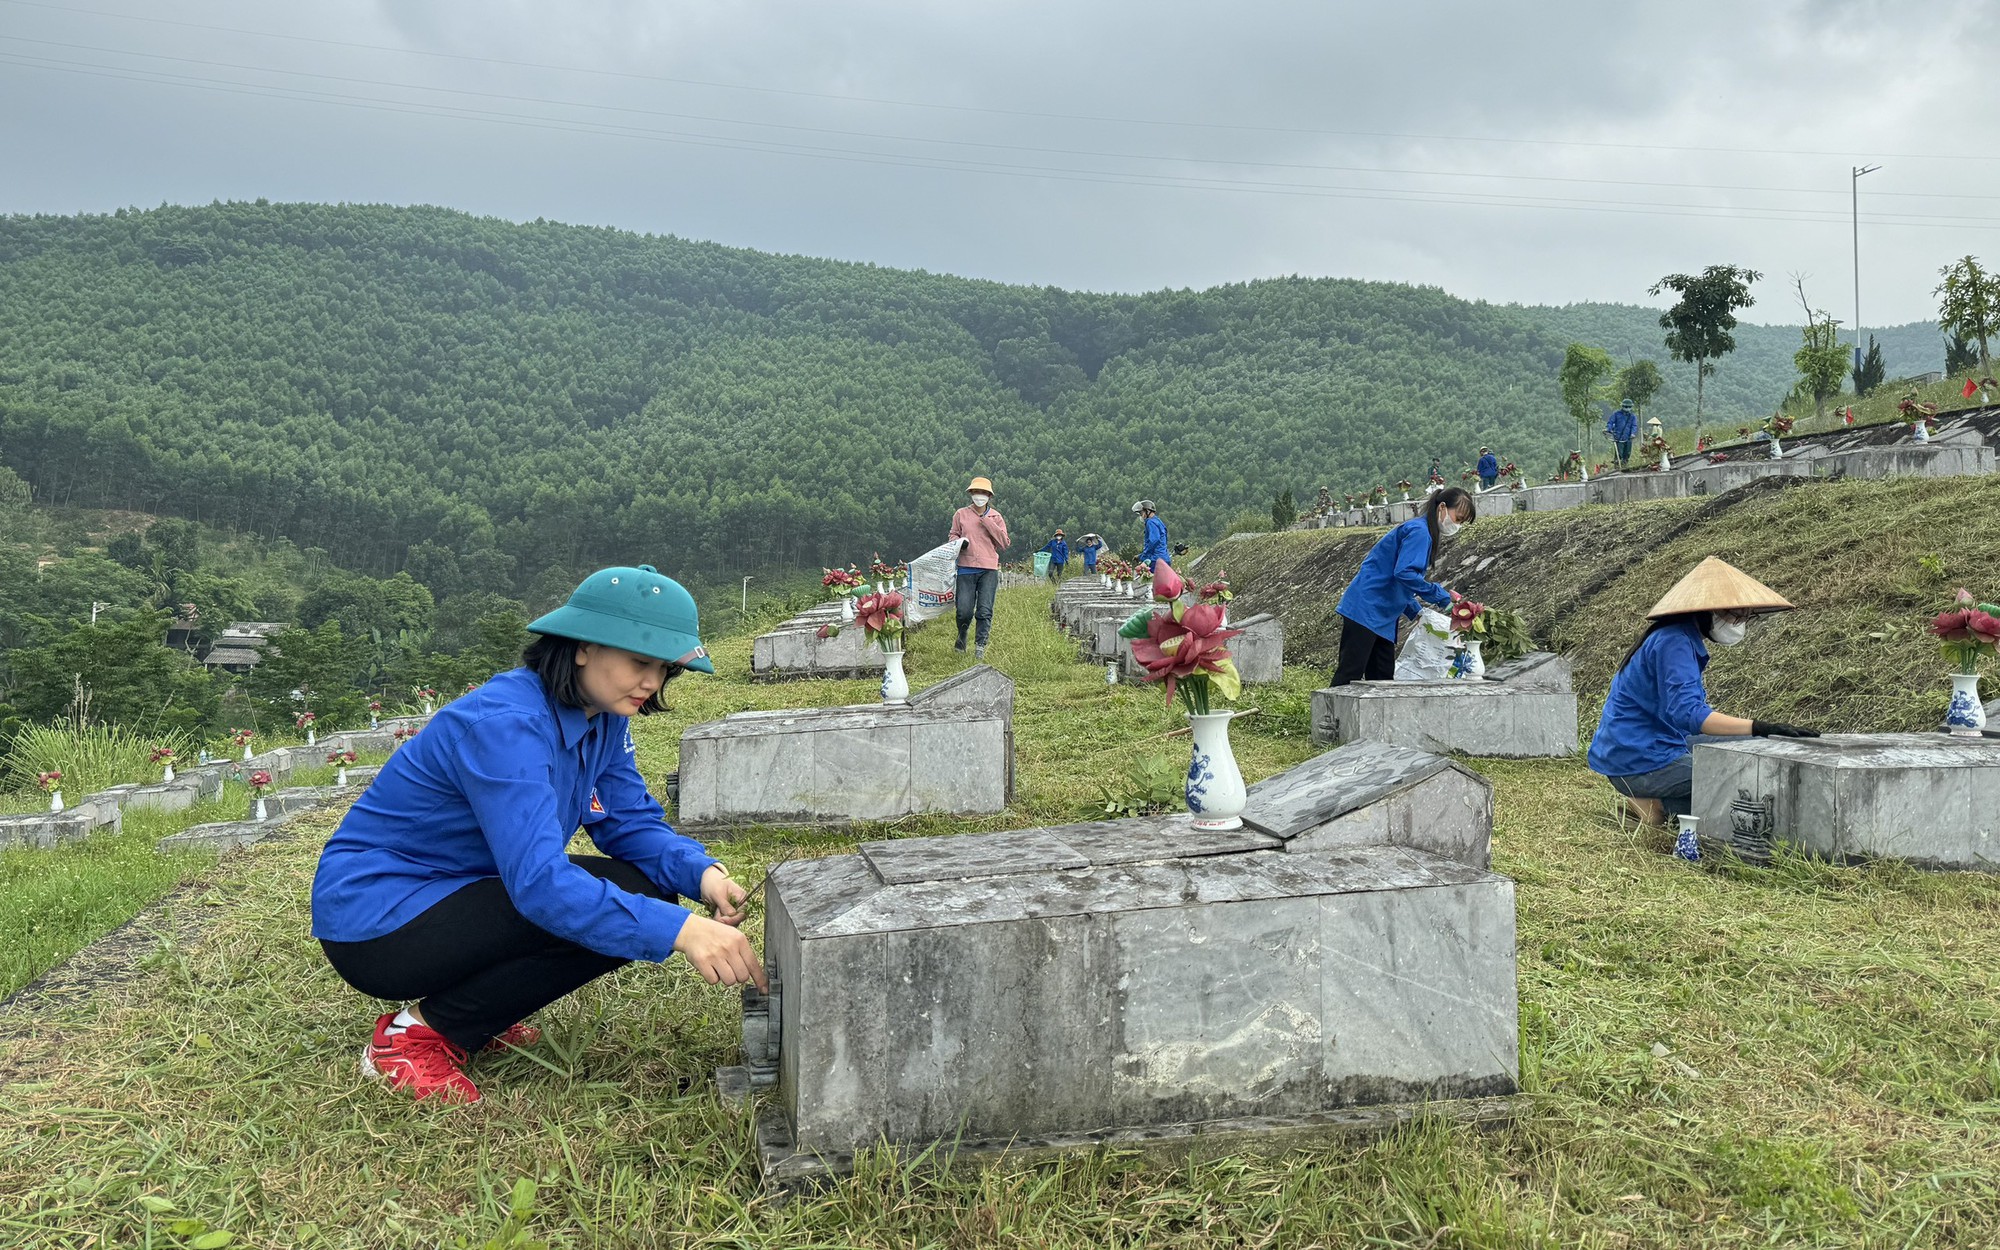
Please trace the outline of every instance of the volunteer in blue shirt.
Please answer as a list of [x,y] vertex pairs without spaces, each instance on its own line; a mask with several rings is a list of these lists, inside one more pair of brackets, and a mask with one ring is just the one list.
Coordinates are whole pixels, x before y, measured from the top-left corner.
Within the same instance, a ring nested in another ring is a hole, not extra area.
[[1039,550],[1050,554],[1049,577],[1051,581],[1060,583],[1069,553],[1063,530],[1058,527],[1052,540]]
[[1153,502],[1148,500],[1138,500],[1132,507],[1133,512],[1142,516],[1144,523],[1144,543],[1137,562],[1150,567],[1156,562],[1171,565],[1167,528],[1157,514]]
[[1087,572],[1096,573],[1099,554],[1105,545],[1100,536],[1092,532],[1085,534],[1080,541],[1079,548],[1082,554]]
[[1398,525],[1373,546],[1336,607],[1342,622],[1338,658],[1330,685],[1338,687],[1360,680],[1385,681],[1394,679],[1396,631],[1401,618],[1417,616],[1420,602],[1447,609],[1456,595],[1428,577],[1440,541],[1476,518],[1476,507],[1470,492],[1451,486],[1429,494],[1422,514]]
[[1622,400],[1621,407],[1608,415],[1605,433],[1614,441],[1617,461],[1621,469],[1629,465],[1633,441],[1638,427],[1632,399]]
[[1487,448],[1483,446],[1475,469],[1483,490],[1492,490],[1496,485],[1500,470],[1499,460]]
[[1768,587],[1717,558],[1709,557],[1678,582],[1652,609],[1648,628],[1624,659],[1613,681],[1587,756],[1589,768],[1608,779],[1642,823],[1657,824],[1691,811],[1692,767],[1691,739],[1698,736],[1818,737],[1814,731],[1775,722],[1744,719],[1715,711],[1708,702],[1703,676],[1710,657],[1709,644],[1732,646],[1744,640],[1750,620],[1759,615],[1789,610],[1794,606]]
[[[682,585],[647,566],[603,569],[587,578],[563,606],[535,621],[522,667],[501,674],[446,706],[392,757],[350,810],[322,853],[311,893],[312,927],[336,973],[364,995],[412,1004],[378,1018],[361,1070],[421,1099],[471,1103],[480,1096],[463,1069],[471,1052],[532,1044],[540,1035],[524,1017],[630,961],[662,962],[678,951],[712,984],[766,984],[759,958],[743,932],[745,893],[700,844],[671,829],[636,768],[629,718],[659,710],[663,686],[682,671],[714,672],[699,639],[695,602]],[[566,848],[580,824],[603,856],[569,855]],[[678,904],[696,898],[715,914],[710,920]]]

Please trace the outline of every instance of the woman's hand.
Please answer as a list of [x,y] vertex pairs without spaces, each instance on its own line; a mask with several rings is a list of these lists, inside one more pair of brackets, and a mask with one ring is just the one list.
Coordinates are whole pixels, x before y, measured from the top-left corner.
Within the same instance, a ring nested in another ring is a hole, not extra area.
[[726,924],[690,913],[673,945],[710,984],[735,985],[755,983],[760,990],[768,992],[768,982],[761,962],[746,935]]
[[716,921],[729,926],[740,926],[745,916],[746,892],[731,878],[720,864],[712,864],[705,870],[701,879],[701,901],[713,912]]

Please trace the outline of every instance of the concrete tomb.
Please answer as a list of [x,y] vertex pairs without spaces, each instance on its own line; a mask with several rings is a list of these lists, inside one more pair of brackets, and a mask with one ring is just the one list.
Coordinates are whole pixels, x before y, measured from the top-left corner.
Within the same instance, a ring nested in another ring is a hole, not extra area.
[[2000,739],[1957,739],[1942,734],[1829,735],[1818,739],[1758,738],[1702,738],[1694,743],[1692,809],[1704,844],[1729,847],[1756,863],[1772,841],[1783,842],[1813,856],[1842,862],[1894,857],[1924,868],[2000,871]]
[[852,624],[833,637],[821,638],[816,635],[823,625],[839,620],[838,606],[830,613],[807,614],[753,639],[752,679],[777,680],[792,678],[849,678],[881,673],[887,665],[882,650],[868,643],[861,627]]
[[941,685],[944,690],[918,692],[908,703],[747,712],[687,728],[681,740],[676,824],[691,831],[765,824],[822,826],[861,821],[887,821],[918,813],[989,814],[1006,809],[1012,778],[1012,682],[996,671],[982,666]]
[[1518,1082],[1513,882],[1487,870],[1492,788],[1483,779],[1438,756],[1371,743],[1335,750],[1252,787],[1243,829],[1200,833],[1181,815],[862,844],[857,853],[781,863],[769,875],[766,951],[771,995],[745,994],[745,1065],[717,1073],[725,1093],[776,1086],[776,1102],[761,1113],[757,1140],[767,1183],[795,1184],[851,1169],[854,1152],[884,1143],[915,1150],[937,1145],[961,1158],[1117,1143],[1257,1148],[1305,1131],[1383,1127],[1408,1120],[1416,1103],[1467,1121],[1509,1116]]
[[1490,668],[1483,679],[1365,682],[1315,691],[1312,697],[1312,735],[1315,742],[1381,742],[1419,750],[1501,758],[1561,757],[1575,754],[1578,745],[1577,708],[1569,662],[1554,653],[1536,652]]
[[[1226,642],[1245,685],[1278,683],[1283,680],[1284,635],[1281,621],[1273,614],[1261,613],[1230,620],[1229,627],[1245,631]],[[1118,658],[1123,678],[1135,682],[1144,679],[1145,669],[1132,654],[1130,640],[1119,638],[1116,632],[1124,617],[1115,621],[1098,623],[1093,657]],[[1109,655],[1104,654],[1112,644],[1117,644]]]

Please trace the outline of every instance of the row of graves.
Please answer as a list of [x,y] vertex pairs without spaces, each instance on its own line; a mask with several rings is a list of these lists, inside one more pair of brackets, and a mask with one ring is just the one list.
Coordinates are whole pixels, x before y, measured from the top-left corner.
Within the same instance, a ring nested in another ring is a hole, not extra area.
[[[1720,495],[1763,478],[1879,479],[1893,477],[1950,477],[1991,475],[2000,467],[2000,408],[1979,408],[1938,416],[1919,414],[1919,420],[1838,429],[1831,432],[1796,437],[1764,431],[1758,440],[1677,459],[1667,454],[1659,466],[1593,474],[1577,452],[1563,480],[1533,486],[1515,485],[1475,491],[1480,515],[1561,510],[1591,504],[1620,504],[1652,500]],[[1392,525],[1422,513],[1427,491],[1400,488],[1349,504],[1324,497],[1294,528],[1365,527]]]
[[[1505,1122],[1518,1111],[1514,882],[1490,869],[1493,789],[1459,757],[1574,757],[1579,745],[1578,701],[1564,657],[1535,651],[1471,674],[1320,689],[1312,695],[1312,734],[1326,752],[1245,789],[1239,811],[1224,818],[1192,801],[1205,761],[1198,733],[1190,769],[1190,812],[1004,831],[865,842],[849,853],[780,862],[766,877],[769,992],[743,995],[743,1061],[716,1074],[726,1096],[757,1099],[757,1148],[767,1184],[790,1189],[851,1171],[859,1153],[882,1146],[967,1160],[1115,1145],[1214,1153],[1287,1148],[1336,1133],[1379,1131],[1427,1114],[1469,1123]],[[994,815],[1011,797],[1013,689],[1006,677],[982,664],[895,705],[739,714],[683,735],[682,821],[826,826],[920,812]],[[1893,856],[1927,867],[1993,869],[2000,821],[2000,740],[1910,734],[1704,741],[1695,749],[1695,811],[1704,850],[1763,863],[1774,841],[1838,861]],[[1051,617],[1114,684],[1145,676],[1128,624],[1149,606],[1142,583],[1088,574],[1058,588]],[[1275,616],[1251,612],[1229,622],[1229,646],[1246,684],[1283,678],[1283,629]],[[950,786],[927,788],[937,768],[958,774]]]

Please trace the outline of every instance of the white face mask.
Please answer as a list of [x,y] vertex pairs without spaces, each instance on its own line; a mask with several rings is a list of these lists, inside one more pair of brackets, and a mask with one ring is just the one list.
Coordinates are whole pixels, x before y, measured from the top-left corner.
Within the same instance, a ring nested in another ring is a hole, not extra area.
[[1732,622],[1717,620],[1712,623],[1709,637],[1712,642],[1724,647],[1732,647],[1742,642],[1747,634],[1747,622]]
[[983,493],[974,493],[970,496],[973,506],[982,508],[987,506],[990,501],[991,496]]
[[1448,515],[1440,515],[1438,519],[1440,532],[1445,537],[1452,537],[1462,528],[1462,524]]

